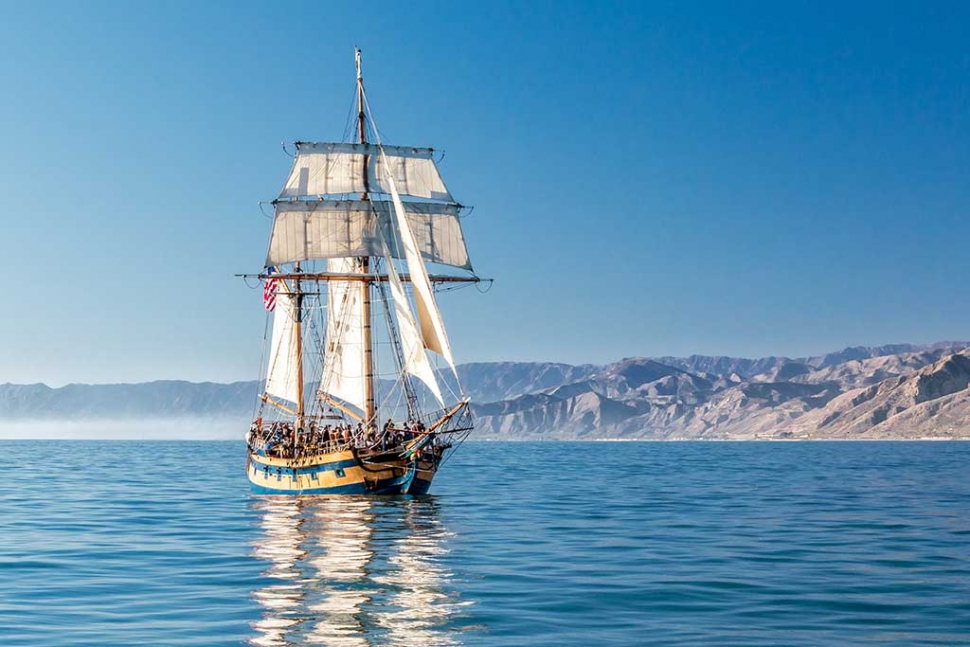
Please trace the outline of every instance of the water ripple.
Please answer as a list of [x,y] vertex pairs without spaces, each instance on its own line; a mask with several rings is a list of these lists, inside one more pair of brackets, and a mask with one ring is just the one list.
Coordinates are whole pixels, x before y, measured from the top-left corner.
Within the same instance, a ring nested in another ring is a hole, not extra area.
[[218,645],[516,645],[970,645],[970,443],[656,444],[536,444],[470,443],[442,471],[431,498],[267,497],[248,494],[243,449],[238,443],[192,443],[3,441],[9,487],[0,492],[0,646]]

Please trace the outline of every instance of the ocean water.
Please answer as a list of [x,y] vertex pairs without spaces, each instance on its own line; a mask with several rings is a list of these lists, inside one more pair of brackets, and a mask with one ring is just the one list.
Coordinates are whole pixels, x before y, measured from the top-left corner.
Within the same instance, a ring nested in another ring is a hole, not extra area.
[[0,441],[6,485],[0,492],[0,642],[1,646],[258,645],[473,645],[544,646],[581,645],[970,645],[970,443],[466,443],[440,473],[431,496],[422,498],[274,497],[249,495],[242,443],[38,441]]

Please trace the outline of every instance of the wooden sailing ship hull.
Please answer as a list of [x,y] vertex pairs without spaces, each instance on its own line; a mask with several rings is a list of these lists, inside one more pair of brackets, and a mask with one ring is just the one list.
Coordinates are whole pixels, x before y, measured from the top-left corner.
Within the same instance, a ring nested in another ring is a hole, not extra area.
[[351,449],[312,455],[297,458],[281,458],[249,452],[247,471],[254,493],[261,494],[427,494],[437,468],[433,462],[424,460],[397,460],[374,464],[361,462]]

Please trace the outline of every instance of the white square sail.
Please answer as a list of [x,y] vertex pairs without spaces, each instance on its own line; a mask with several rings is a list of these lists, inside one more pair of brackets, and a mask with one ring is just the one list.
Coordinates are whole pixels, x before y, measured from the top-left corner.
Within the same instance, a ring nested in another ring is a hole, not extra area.
[[394,179],[401,194],[414,197],[449,202],[454,202],[434,162],[432,149],[400,146],[384,146],[384,155],[379,145],[342,143],[314,143],[296,142],[297,154],[289,176],[280,194],[279,198],[297,198],[358,193],[390,193],[385,178],[390,177]]
[[[265,265],[269,267],[300,261],[355,257],[378,256],[383,254],[380,237],[389,241],[392,252],[403,258],[403,245],[393,224],[392,203],[386,200],[318,200],[314,201],[280,201],[275,204],[276,213]],[[459,217],[460,206],[455,204],[409,202],[404,204],[407,220],[416,238],[418,252],[425,261],[472,270]]]

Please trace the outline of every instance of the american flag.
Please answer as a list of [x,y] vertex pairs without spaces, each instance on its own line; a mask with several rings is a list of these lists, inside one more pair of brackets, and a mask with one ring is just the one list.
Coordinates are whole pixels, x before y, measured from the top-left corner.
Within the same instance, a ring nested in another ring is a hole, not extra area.
[[[272,312],[275,308],[279,279],[269,278],[265,278],[263,296],[264,306],[266,310]],[[267,274],[273,274],[275,270],[274,266],[267,269]]]

